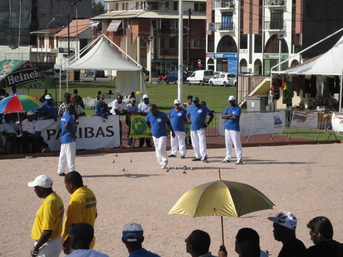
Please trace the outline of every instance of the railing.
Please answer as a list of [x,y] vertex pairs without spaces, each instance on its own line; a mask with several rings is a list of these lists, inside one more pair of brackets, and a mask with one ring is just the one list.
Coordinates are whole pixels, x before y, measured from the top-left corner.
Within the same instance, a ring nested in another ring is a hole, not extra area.
[[275,21],[265,21],[265,30],[284,30],[286,29],[286,25],[285,21],[277,20],[273,20]]
[[224,0],[220,1],[216,1],[215,3],[215,7],[218,8],[228,8],[230,9],[235,7],[235,1],[233,0]]
[[215,23],[215,30],[221,30],[230,31],[234,31],[235,29],[235,23],[233,22],[221,22],[219,23]]
[[285,5],[286,1],[287,0],[265,0],[264,2],[264,6],[272,6]]

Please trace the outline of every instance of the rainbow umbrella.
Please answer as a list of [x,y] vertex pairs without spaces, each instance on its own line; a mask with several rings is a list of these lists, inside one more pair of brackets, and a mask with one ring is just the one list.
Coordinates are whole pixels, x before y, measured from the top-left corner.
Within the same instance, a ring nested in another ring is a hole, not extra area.
[[40,107],[41,103],[36,99],[31,96],[25,95],[20,95],[16,96],[12,96],[5,98],[1,101],[0,102],[0,113],[6,114],[9,113],[20,113]]

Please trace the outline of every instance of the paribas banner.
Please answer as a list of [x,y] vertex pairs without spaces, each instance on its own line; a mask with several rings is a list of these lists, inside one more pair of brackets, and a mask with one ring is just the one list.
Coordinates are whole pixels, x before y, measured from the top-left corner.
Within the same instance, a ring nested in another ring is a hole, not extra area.
[[[249,113],[243,113],[240,118],[240,132],[241,136],[248,136],[257,135],[272,134],[283,133],[285,130],[285,112],[281,111],[279,112],[275,112],[257,113],[253,112]],[[219,125],[218,132],[220,136],[225,136],[224,128],[224,123],[227,120],[219,119]]]
[[[119,125],[119,116],[109,116],[107,120],[105,120],[98,116],[94,116],[90,117],[80,117],[78,126],[76,128],[76,149],[90,149],[111,148],[120,146]],[[59,151],[61,144],[60,138],[61,134],[61,126],[59,120],[55,121],[52,119],[47,120],[40,120],[38,121],[42,136],[47,144],[52,151]]]
[[332,129],[335,131],[343,132],[343,114],[334,113],[333,112],[331,121],[332,125]]

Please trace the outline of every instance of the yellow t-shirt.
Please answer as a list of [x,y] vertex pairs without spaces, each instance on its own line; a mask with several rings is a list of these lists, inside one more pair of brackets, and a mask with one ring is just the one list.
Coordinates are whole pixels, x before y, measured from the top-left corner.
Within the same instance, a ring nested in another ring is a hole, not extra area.
[[[72,227],[72,225],[80,222],[84,222],[89,224],[94,227],[96,216],[97,209],[96,208],[96,198],[93,192],[86,186],[78,188],[71,196],[70,200],[66,214],[66,218],[64,224],[63,232],[62,237],[62,242],[64,242],[68,236],[68,232],[67,234],[64,229]],[[94,245],[94,238],[91,247],[91,249]]]
[[44,199],[38,211],[37,211],[35,220],[32,228],[31,237],[35,240],[39,240],[41,235],[44,230],[52,230],[52,234],[48,241],[55,239],[61,235],[64,210],[62,199],[54,192],[53,192]]

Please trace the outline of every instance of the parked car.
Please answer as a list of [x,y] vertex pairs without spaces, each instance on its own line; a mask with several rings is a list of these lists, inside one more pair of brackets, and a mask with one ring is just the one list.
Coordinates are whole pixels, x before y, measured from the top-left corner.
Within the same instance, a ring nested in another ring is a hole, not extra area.
[[236,80],[236,75],[234,74],[222,72],[218,74],[217,74],[212,78],[209,81],[210,86],[225,86],[223,87],[230,86],[235,86]]
[[[166,81],[168,85],[170,82],[174,82],[177,83],[178,79],[178,70],[175,70],[171,72],[166,76]],[[186,80],[188,76],[188,74],[185,70],[183,73],[183,81],[187,81]]]
[[[59,81],[60,71],[59,69],[50,69],[43,72],[46,74],[52,79],[56,82]],[[65,80],[66,78],[66,72],[65,70],[61,70],[61,80]]]
[[196,84],[204,85],[208,83],[211,77],[212,78],[214,76],[214,72],[211,70],[196,70],[198,71],[194,71],[186,80],[187,85]]
[[85,77],[94,77],[94,74],[96,74],[96,77],[105,77],[105,74],[103,70],[95,70],[97,71],[91,70],[86,70],[85,73]]

